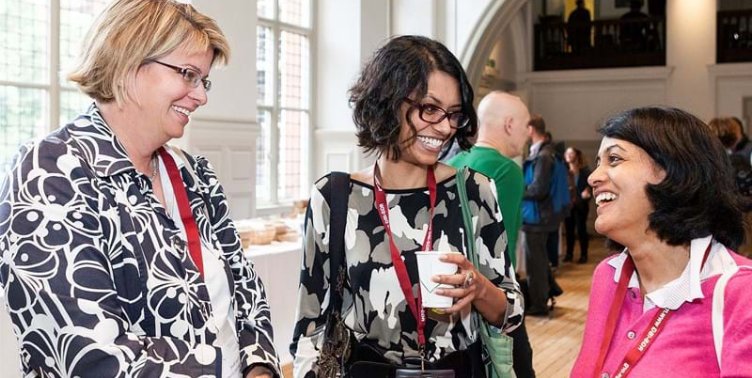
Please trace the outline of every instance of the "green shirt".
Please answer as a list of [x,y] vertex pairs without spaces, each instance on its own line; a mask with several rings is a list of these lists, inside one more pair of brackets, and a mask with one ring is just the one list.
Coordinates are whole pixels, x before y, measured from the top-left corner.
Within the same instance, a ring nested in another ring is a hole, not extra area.
[[494,181],[497,195],[497,200],[501,209],[502,216],[507,235],[509,240],[508,244],[509,256],[512,265],[516,267],[516,245],[518,233],[521,226],[521,205],[524,189],[523,173],[521,167],[512,160],[502,155],[495,149],[486,147],[474,146],[468,151],[464,151],[449,160],[449,164],[456,168],[466,166],[487,176]]

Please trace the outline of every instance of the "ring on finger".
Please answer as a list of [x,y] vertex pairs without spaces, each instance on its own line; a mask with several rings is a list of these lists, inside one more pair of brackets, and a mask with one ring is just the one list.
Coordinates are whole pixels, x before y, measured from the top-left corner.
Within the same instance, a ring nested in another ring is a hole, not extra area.
[[473,271],[468,271],[465,275],[465,279],[463,285],[463,287],[467,288],[468,287],[473,284],[474,280],[474,275]]

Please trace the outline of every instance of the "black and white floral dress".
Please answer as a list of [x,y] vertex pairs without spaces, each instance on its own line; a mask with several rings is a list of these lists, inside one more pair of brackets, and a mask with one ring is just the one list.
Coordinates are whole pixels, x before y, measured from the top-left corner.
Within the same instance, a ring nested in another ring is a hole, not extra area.
[[[374,190],[371,184],[351,181],[345,235],[346,283],[344,291],[342,312],[345,324],[361,342],[370,344],[385,352],[384,356],[399,365],[404,358],[419,356],[416,323],[401,290],[392,262],[388,240],[374,204]],[[330,183],[328,175],[318,180],[312,191],[307,219],[296,323],[291,351],[295,358],[295,376],[317,375],[316,365],[323,339],[329,299],[329,266],[328,257],[330,214],[329,203]],[[507,256],[507,239],[496,198],[495,186],[486,176],[470,170],[467,174],[466,184],[476,235],[476,248],[481,265],[481,272],[506,294],[508,305],[502,330],[509,331],[521,324],[524,303]],[[425,236],[429,213],[429,197],[427,188],[405,190],[386,190],[390,223],[397,248],[401,251],[412,283],[418,282],[415,252],[420,250]],[[465,252],[463,231],[464,227],[459,198],[456,191],[457,180],[453,176],[438,183],[436,204],[433,219],[433,250]],[[477,337],[477,330],[472,326],[469,312],[447,322],[428,319],[424,329],[427,339],[426,354],[429,360],[434,361],[453,351],[466,349]],[[413,284],[413,293],[417,293],[419,285]],[[333,193],[340,196],[348,193]]]
[[[13,167],[0,186],[0,284],[4,287],[14,331],[20,342],[22,368],[26,376],[135,377],[212,377],[220,373],[223,351],[217,343],[217,329],[212,319],[212,308],[206,284],[192,261],[180,232],[153,192],[149,178],[135,170],[124,149],[102,117],[97,107],[93,105],[86,113],[40,141],[22,148]],[[269,308],[262,283],[243,254],[237,232],[228,215],[227,200],[212,168],[204,158],[187,156],[196,176],[182,168],[181,172],[202,241],[220,253],[232,295],[240,353],[241,370],[258,362],[280,372],[273,344]]]

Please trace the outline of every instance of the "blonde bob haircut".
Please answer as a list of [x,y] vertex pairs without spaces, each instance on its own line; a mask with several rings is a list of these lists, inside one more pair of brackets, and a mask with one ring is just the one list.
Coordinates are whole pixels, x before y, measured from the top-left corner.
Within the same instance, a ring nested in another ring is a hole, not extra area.
[[77,84],[80,90],[98,102],[108,103],[114,100],[121,106],[130,97],[127,90],[131,83],[126,81],[135,78],[135,74],[142,65],[171,53],[179,48],[183,48],[188,54],[201,53],[211,49],[214,54],[212,64],[226,64],[229,59],[230,49],[227,40],[215,21],[199,12],[190,4],[179,3],[173,0],[115,0],[100,14],[89,31],[82,47],[82,53],[77,67],[68,75],[68,79]]

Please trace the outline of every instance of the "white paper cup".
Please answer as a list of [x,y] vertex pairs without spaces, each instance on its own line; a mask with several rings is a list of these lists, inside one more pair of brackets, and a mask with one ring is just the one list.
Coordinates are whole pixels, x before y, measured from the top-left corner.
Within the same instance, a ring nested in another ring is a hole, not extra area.
[[435,275],[442,275],[453,274],[457,272],[458,268],[456,264],[440,261],[440,256],[447,254],[459,254],[459,252],[429,251],[420,251],[415,253],[418,267],[421,293],[422,299],[422,306],[425,308],[448,308],[452,306],[453,298],[446,296],[436,294],[436,290],[444,288],[452,288],[452,286],[447,284],[438,284],[431,279]]

